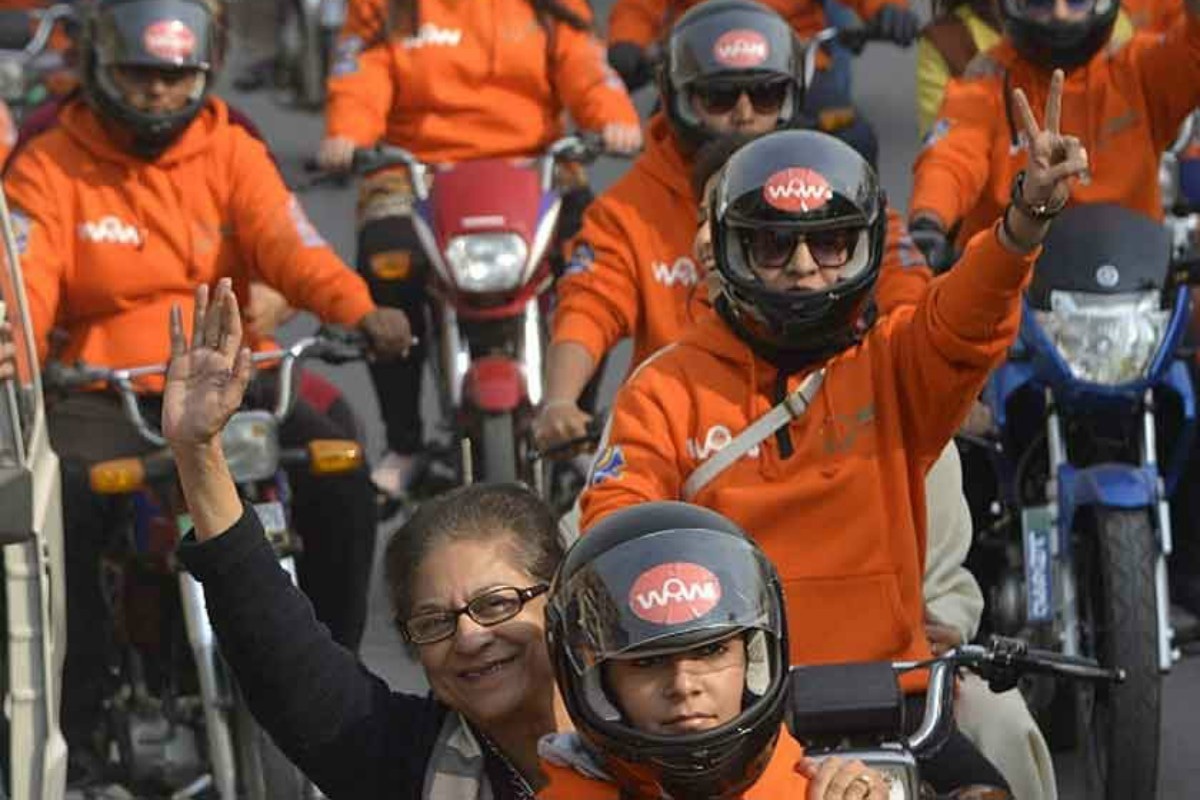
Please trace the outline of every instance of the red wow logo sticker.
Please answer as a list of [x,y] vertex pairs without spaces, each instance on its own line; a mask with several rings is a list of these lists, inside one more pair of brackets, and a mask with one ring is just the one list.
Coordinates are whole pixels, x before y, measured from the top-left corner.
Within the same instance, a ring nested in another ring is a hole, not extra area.
[[196,45],[196,37],[186,24],[178,20],[168,20],[157,22],[147,27],[144,34],[144,45],[147,52],[166,61],[182,63],[193,55]]
[[677,624],[700,618],[716,607],[721,597],[721,588],[719,580],[711,571],[697,564],[686,562],[672,562],[651,568],[638,577],[629,593],[629,605],[635,616],[652,623],[666,625]]
[[769,178],[763,189],[764,198],[769,205],[786,212],[802,211],[807,212],[815,211],[825,205],[832,197],[832,189],[824,176],[810,169],[793,167],[776,173]]
[[759,32],[749,29],[737,29],[724,34],[716,40],[713,50],[714,56],[720,64],[733,68],[747,68],[756,66],[764,62],[769,57],[769,43]]

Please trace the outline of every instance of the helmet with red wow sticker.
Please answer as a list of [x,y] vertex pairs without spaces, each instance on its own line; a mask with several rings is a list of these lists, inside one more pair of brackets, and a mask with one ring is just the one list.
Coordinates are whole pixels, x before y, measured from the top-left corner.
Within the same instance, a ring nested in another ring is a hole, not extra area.
[[[552,585],[546,613],[548,649],[562,697],[578,733],[601,758],[610,778],[637,796],[734,798],[756,782],[770,760],[782,721],[788,650],[783,596],[779,578],[766,556],[734,523],[717,513],[688,503],[650,502],[618,511],[591,528],[567,553]],[[733,717],[702,729],[652,733],[633,723],[634,712],[622,705],[609,670],[618,662],[636,663],[691,656],[735,640],[745,676]]]
[[[778,131],[749,142],[731,157],[720,174],[708,209],[718,290],[716,309],[738,334],[767,357],[797,368],[820,361],[849,347],[861,338],[874,318],[872,295],[881,264],[887,225],[886,198],[873,168],[851,147],[831,136],[813,131]],[[772,274],[801,276],[806,269],[819,279],[771,280]]]

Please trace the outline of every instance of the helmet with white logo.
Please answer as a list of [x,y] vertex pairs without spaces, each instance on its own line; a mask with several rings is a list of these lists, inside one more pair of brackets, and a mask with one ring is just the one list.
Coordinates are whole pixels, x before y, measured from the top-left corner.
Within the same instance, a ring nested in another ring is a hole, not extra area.
[[1092,0],[1078,18],[1069,20],[1056,19],[1052,11],[1054,5],[1044,0],[998,0],[998,7],[1004,30],[1018,52],[1033,64],[1047,68],[1060,68],[1068,71],[1087,63],[1110,39],[1120,8],[1119,0]]
[[[679,798],[737,798],[760,777],[772,755],[782,720],[788,649],[782,587],[773,566],[757,546],[730,520],[708,509],[677,502],[651,502],[616,512],[589,530],[567,553],[553,582],[546,612],[548,648],[564,703],[578,733],[601,758],[610,776],[624,789],[640,796]],[[740,635],[746,646],[746,670],[741,713],[732,720],[706,731],[666,735],[635,730],[610,688],[604,667],[609,661],[670,656]]]
[[[865,332],[874,318],[873,289],[880,269],[887,226],[886,199],[873,168],[852,147],[825,133],[795,130],[770,133],[743,146],[727,162],[713,191],[709,211],[718,294],[715,303],[718,313],[763,356],[796,369],[824,359],[853,345]],[[749,240],[758,234],[774,232],[807,237],[845,232],[848,259],[840,269],[841,279],[823,289],[774,289],[765,284],[752,267]]]
[[790,127],[801,122],[804,91],[802,46],[791,27],[776,11],[754,0],[709,0],[692,7],[677,20],[667,37],[659,84],[666,115],[676,135],[684,145],[694,149],[717,134],[706,127],[692,108],[690,93],[695,88],[708,85],[743,85],[779,81],[788,86],[786,98],[780,109],[776,127]]
[[[167,147],[199,113],[214,82],[222,55],[223,22],[220,18],[220,0],[96,0],[85,21],[80,49],[81,82],[84,96],[100,115],[130,132],[139,155],[153,157]],[[114,81],[113,70],[122,67],[148,67],[172,70],[195,70],[203,75],[184,107],[161,113],[134,108]]]

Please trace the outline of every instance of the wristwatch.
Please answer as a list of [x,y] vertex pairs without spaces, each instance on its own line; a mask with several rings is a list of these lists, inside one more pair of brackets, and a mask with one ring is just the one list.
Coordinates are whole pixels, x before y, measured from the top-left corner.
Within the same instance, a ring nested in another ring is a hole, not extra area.
[[1052,219],[1060,213],[1068,202],[1066,198],[1053,205],[1047,203],[1031,204],[1023,197],[1023,189],[1026,176],[1026,170],[1020,170],[1013,181],[1010,202],[1016,209],[1035,221],[1040,222],[1046,222]]

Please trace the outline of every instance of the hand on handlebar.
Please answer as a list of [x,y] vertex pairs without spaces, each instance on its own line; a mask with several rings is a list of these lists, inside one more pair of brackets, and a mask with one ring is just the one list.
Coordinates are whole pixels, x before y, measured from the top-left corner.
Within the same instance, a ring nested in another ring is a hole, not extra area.
[[376,355],[385,359],[399,357],[406,358],[414,342],[409,319],[402,310],[386,307],[378,307],[363,318],[358,326],[368,338],[373,351]]
[[806,758],[797,765],[797,770],[810,779],[806,800],[883,800],[889,796],[889,790],[882,774],[868,767],[858,760],[847,761],[837,757],[828,757],[818,763]]
[[605,151],[618,154],[631,154],[640,150],[643,145],[643,136],[640,126],[636,124],[607,123],[602,130],[602,137]]
[[[571,441],[585,439],[588,435],[592,416],[582,411],[575,402],[563,400],[555,400],[544,403],[533,421],[532,430],[535,445],[539,451],[545,452],[561,446]],[[567,457],[575,453],[565,452],[559,457]]]
[[328,137],[321,142],[316,158],[317,164],[321,170],[329,172],[348,172],[352,166],[355,150],[357,146],[355,142],[345,137]]
[[240,406],[251,375],[251,355],[249,349],[242,347],[242,328],[238,304],[229,279],[222,279],[217,285],[211,304],[208,285],[199,285],[195,292],[193,330],[190,343],[184,334],[181,310],[178,305],[172,307],[170,318],[171,359],[163,393],[162,436],[173,446],[192,446],[208,444],[219,436],[227,421]]
[[901,46],[906,47],[912,44],[920,33],[921,25],[919,19],[911,9],[895,3],[888,3],[883,6],[871,20],[871,25],[875,27],[881,37]]

